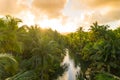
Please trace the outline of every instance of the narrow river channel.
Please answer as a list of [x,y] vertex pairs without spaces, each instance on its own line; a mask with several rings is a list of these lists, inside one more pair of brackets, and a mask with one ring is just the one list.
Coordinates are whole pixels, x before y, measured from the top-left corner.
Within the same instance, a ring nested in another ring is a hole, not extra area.
[[79,66],[75,67],[74,60],[70,58],[69,54],[69,50],[66,50],[66,56],[65,56],[62,64],[68,64],[68,68],[67,71],[65,71],[63,75],[58,78],[57,80],[76,80],[76,76],[80,69],[80,67]]

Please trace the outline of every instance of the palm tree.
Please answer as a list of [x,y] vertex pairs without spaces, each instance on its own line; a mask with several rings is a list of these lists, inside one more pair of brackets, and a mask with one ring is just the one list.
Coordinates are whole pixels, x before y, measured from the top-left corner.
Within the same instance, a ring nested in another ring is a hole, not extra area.
[[[8,54],[0,54],[0,79],[2,79],[6,77],[8,77],[13,75],[17,72],[18,68],[18,63],[14,58],[12,55]],[[6,76],[6,75],[7,75],[8,76]]]
[[[22,58],[26,61],[23,61],[23,66],[25,62],[27,62],[29,63],[25,65],[26,67],[27,72],[29,70],[34,70],[38,76],[39,76],[40,80],[46,80],[50,79],[50,75],[56,72],[53,70],[59,67],[60,67],[60,63],[61,63],[64,56],[62,54],[63,48],[59,42],[59,41],[57,42],[58,39],[54,38],[55,33],[51,30],[47,29],[49,30],[45,29],[46,30],[39,28],[41,27],[34,25],[36,26],[27,27],[27,35],[26,37],[28,38],[24,38],[24,41],[23,41],[25,49],[24,48],[23,54],[27,56],[27,57]],[[28,61],[25,60],[28,59]]]
[[22,21],[21,20],[17,18],[14,18],[10,16],[6,16],[6,17],[0,19],[0,35],[1,33],[0,40],[0,48],[1,46],[0,51],[3,52],[14,53],[12,52],[17,53],[21,53],[22,49],[21,46],[21,44],[18,40],[18,35],[17,37],[18,31],[19,27],[18,29],[18,23]]
[[101,38],[107,39],[105,38],[107,37],[106,34],[107,33],[109,26],[107,25],[98,25],[98,23],[96,22],[94,23],[92,24],[94,25],[90,26],[90,31],[91,35],[90,33],[91,40],[95,41]]

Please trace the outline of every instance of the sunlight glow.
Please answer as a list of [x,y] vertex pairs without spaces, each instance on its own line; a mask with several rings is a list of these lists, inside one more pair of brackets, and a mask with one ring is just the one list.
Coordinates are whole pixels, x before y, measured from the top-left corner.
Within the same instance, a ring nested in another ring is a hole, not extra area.
[[60,19],[43,19],[45,20],[41,20],[37,23],[41,26],[39,27],[46,28],[50,28],[54,30],[56,30],[62,33],[63,32],[72,32],[73,30],[73,28],[74,24],[72,23],[67,23],[63,25]]
[[107,14],[111,9],[111,7],[105,7],[105,8],[100,10],[100,13],[103,15]]
[[24,25],[25,24],[29,26],[36,24],[35,23],[34,18],[35,20],[35,16],[29,11],[24,11],[20,13],[18,17],[18,18],[22,19]]

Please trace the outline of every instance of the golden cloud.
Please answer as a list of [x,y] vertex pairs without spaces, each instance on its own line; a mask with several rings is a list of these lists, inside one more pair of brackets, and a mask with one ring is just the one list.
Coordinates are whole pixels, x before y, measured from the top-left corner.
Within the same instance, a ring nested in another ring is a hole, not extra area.
[[107,6],[113,7],[117,7],[120,6],[120,0],[79,0],[80,2],[87,5],[88,7],[93,8],[99,8]]
[[120,20],[120,9],[114,9],[110,11],[105,15],[102,16],[106,18],[104,19],[108,22],[111,21]]
[[[92,21],[92,22],[97,21],[102,23],[109,22],[113,21],[120,20],[120,14],[119,16],[120,12],[120,8],[119,10],[120,4],[120,0],[77,0],[77,3],[80,3],[78,4],[82,6],[79,6],[79,9],[76,5],[77,9],[78,9],[82,11],[83,10],[87,11],[86,12],[87,17],[85,16],[87,20]],[[91,15],[87,15],[87,13],[93,13]]]
[[120,10],[112,10],[110,11],[105,14],[101,14],[100,12],[96,11],[91,14],[92,15],[86,14],[85,14],[84,18],[85,16],[84,21],[91,23],[89,24],[91,24],[96,21],[99,23],[107,23],[113,21],[120,20],[120,14],[119,16]]
[[19,1],[21,0],[0,0],[0,14],[2,15],[6,15],[11,14],[9,15],[14,14],[16,14],[23,10],[27,9],[27,5],[23,4],[21,4],[25,1],[23,0]]
[[34,0],[32,5],[34,5],[32,6],[36,9],[33,9],[38,11],[36,12],[40,14],[42,11],[43,13],[48,15],[48,17],[55,18],[53,17],[57,17],[61,15],[61,11],[64,7],[67,1],[68,0]]

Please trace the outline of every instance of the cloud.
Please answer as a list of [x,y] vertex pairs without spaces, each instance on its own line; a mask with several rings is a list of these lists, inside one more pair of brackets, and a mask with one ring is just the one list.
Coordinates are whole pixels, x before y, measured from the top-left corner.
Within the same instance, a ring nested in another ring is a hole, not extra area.
[[99,11],[95,11],[90,14],[86,12],[84,15],[83,23],[84,22],[89,22],[91,24],[96,21],[99,23],[103,23],[101,24],[110,22],[120,20],[120,14],[119,16],[120,10],[111,10],[105,14],[100,13]]
[[120,0],[77,0],[80,2],[87,5],[88,7],[93,8],[99,8],[107,6],[113,7],[117,7],[120,6]]
[[120,9],[114,9],[110,10],[107,14],[103,15],[104,19],[102,20],[106,20],[108,22],[113,21],[120,20]]
[[28,5],[23,3],[25,3],[25,0],[0,0],[0,15],[9,15],[7,14],[11,15],[14,14],[14,15],[22,11],[22,10],[26,10],[28,7]]
[[[72,5],[75,7],[79,10],[81,10],[82,13],[84,10],[84,14],[85,16],[83,17],[87,18],[85,20],[91,23],[95,21],[97,21],[101,23],[105,23],[113,21],[120,20],[120,14],[119,16],[120,12],[120,8],[119,10],[120,4],[120,0],[76,0],[76,3]],[[89,12],[90,14],[91,15],[88,14]],[[79,3],[79,7],[78,5]]]
[[39,15],[41,14],[39,13],[44,13],[44,14],[48,15],[48,17],[52,18],[57,17],[62,15],[62,12],[61,11],[64,7],[67,1],[68,0],[33,0],[33,4],[32,4],[34,8],[33,12],[34,10],[36,14],[37,13]]

